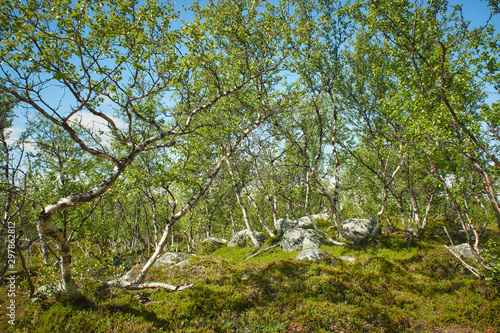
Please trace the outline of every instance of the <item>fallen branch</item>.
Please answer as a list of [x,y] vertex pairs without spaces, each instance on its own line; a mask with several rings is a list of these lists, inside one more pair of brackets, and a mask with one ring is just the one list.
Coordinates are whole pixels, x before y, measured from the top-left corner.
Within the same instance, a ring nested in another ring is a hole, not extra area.
[[466,263],[462,258],[459,252],[454,249],[454,245],[452,240],[446,228],[447,227],[442,226],[445,231],[452,246],[449,247],[443,244],[447,250],[457,258],[465,268],[467,268],[471,273],[477,277],[481,277],[478,270],[474,267]]
[[334,240],[325,232],[317,227],[315,223],[313,222],[314,229],[319,233],[324,236],[324,237],[328,243],[338,246],[343,246],[346,244],[343,242],[339,242]]
[[446,249],[456,257],[461,262],[464,267],[468,269],[471,273],[477,277],[481,277],[481,276],[476,268],[468,264],[463,260],[458,252],[453,249],[453,247],[449,247],[445,245],[444,245]]
[[142,283],[137,285],[131,284],[123,286],[125,289],[132,290],[153,289],[165,289],[172,292],[177,291],[182,291],[186,289],[191,289],[189,288],[193,287],[194,283],[192,283],[185,285],[176,286],[164,283],[156,282],[152,282],[148,283]]
[[130,290],[156,289],[164,289],[173,292],[178,291],[182,291],[186,289],[189,289],[193,287],[194,283],[191,283],[184,285],[175,286],[170,284],[159,282],[147,282],[136,284],[129,282],[126,277],[121,277],[121,278],[108,281],[104,282],[105,287],[112,287]]
[[343,242],[339,242],[334,240],[325,232],[318,227],[315,222],[315,219],[310,216],[309,217],[309,218],[311,221],[316,232],[320,234],[325,238],[328,243],[339,246],[343,246],[346,244]]
[[276,247],[280,245],[280,243],[278,243],[276,244],[271,246],[264,249],[260,250],[255,253],[244,259],[245,261],[255,256],[256,256],[262,252],[264,252]]

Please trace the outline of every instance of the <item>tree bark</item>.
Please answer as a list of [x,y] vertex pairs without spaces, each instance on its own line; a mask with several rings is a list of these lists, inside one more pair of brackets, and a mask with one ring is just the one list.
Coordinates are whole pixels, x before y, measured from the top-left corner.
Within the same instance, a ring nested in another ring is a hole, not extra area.
[[43,209],[39,216],[38,227],[41,232],[41,236],[47,236],[53,238],[58,246],[61,262],[61,273],[64,287],[69,297],[75,299],[81,298],[81,294],[75,281],[72,276],[71,269],[71,254],[70,243],[64,236],[64,231],[52,224],[52,218],[54,214],[67,208],[80,205],[84,203],[89,202],[101,196],[114,183],[129,164],[131,163],[138,152],[134,150],[127,158],[123,158],[121,163],[115,166],[113,170],[107,178],[92,190],[68,196],[52,203]]
[[246,207],[243,202],[240,191],[240,186],[238,186],[235,175],[233,170],[233,166],[228,159],[226,163],[228,166],[228,171],[231,177],[233,184],[234,191],[238,204],[240,207],[246,227],[249,232],[251,240],[255,247],[260,247],[260,243],[255,236],[254,231],[251,225]]

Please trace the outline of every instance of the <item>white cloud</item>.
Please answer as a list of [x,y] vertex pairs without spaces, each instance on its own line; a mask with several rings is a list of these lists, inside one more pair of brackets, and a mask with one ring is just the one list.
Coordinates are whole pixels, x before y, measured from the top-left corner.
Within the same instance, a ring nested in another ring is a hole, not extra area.
[[[102,143],[106,146],[110,143],[111,137],[111,131],[107,120],[99,116],[93,114],[87,111],[81,111],[71,117],[70,120],[78,124],[86,129],[90,133],[99,135],[103,141]],[[113,116],[107,115],[114,123],[119,130],[123,130],[127,128],[127,124],[118,118]]]
[[[7,129],[7,132],[8,136],[6,140],[7,144],[12,147],[16,144],[16,143],[20,138],[25,129],[21,127],[15,126],[12,127]],[[24,147],[21,146],[20,148],[24,149],[24,152],[35,152],[35,146],[32,142],[28,141],[29,142],[24,142]]]
[[[73,121],[83,126],[90,131],[94,130],[95,131],[109,132],[109,128],[108,123],[105,119],[99,116],[93,114],[87,111],[79,112],[70,118]],[[126,123],[116,117],[107,115],[114,123],[118,129],[122,130],[126,128]]]

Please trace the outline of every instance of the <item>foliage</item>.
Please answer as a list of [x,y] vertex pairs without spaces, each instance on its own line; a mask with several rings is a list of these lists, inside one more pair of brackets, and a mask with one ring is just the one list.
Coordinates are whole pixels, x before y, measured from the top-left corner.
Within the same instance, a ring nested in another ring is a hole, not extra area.
[[[375,239],[365,246],[378,246],[405,255],[407,245],[436,241],[449,243],[444,227],[456,241],[475,241],[497,254],[499,245],[486,232],[500,226],[499,182],[500,163],[499,104],[492,92],[500,89],[499,35],[492,23],[474,27],[459,6],[450,7],[448,1],[368,0],[344,2],[295,0],[289,1],[213,0],[182,7],[170,1],[29,1],[5,0],[0,6],[0,127],[2,131],[0,206],[5,207],[0,244],[4,244],[7,225],[15,220],[19,245],[26,245],[44,233],[52,236],[59,251],[65,281],[77,280],[88,295],[93,295],[95,278],[115,276],[118,272],[108,268],[111,255],[132,254],[143,262],[161,248],[209,254],[219,259],[199,259],[207,265],[223,265],[230,281],[240,268],[237,260],[255,250],[221,248],[201,241],[209,237],[228,239],[238,231],[250,228],[268,234],[267,247],[280,240],[272,226],[280,218],[293,219],[325,211],[331,215],[329,221],[316,221],[317,226],[334,238],[339,235],[341,221],[352,217],[377,219],[404,237]],[[408,320],[389,299],[363,309],[339,305],[335,315],[320,314],[337,323],[330,327],[299,321],[281,330],[373,330],[370,323],[394,330]],[[193,303],[179,305],[182,317],[160,319],[181,325],[182,320],[200,328],[188,312],[209,313],[208,303],[216,301],[210,291],[229,297],[229,306],[258,329],[259,316],[266,318],[257,297],[229,296],[236,287],[212,286],[202,270],[200,279],[209,285],[189,292],[204,299],[199,308]],[[410,262],[402,264],[384,257],[383,250],[357,268],[378,276],[396,274],[411,276]],[[416,272],[428,279],[455,278],[453,268],[431,257],[433,246]],[[252,274],[260,277],[261,288],[276,288],[258,272],[279,273],[265,261],[278,253],[260,254]],[[482,264],[490,281],[498,281],[498,263],[490,256]],[[40,267],[38,283],[55,283],[52,266]],[[294,266],[299,272],[288,277],[295,282],[308,269],[279,259],[279,271]],[[292,309],[263,296],[262,302],[284,307],[303,319],[311,310]],[[340,296],[323,281],[314,288],[328,288],[336,307]],[[356,313],[358,319],[342,326],[338,318]],[[359,292],[357,302],[368,295],[365,289],[342,281]],[[14,133],[17,120],[25,123],[24,134]],[[316,262],[332,275],[340,274],[337,269]],[[213,330],[231,328],[205,318],[214,325]],[[137,325],[152,330],[156,327],[146,320]],[[493,13],[498,12],[498,1],[488,1]],[[279,291],[295,293],[297,286],[287,286]],[[238,320],[233,328],[243,330],[247,323]],[[53,319],[63,321],[68,312],[63,311]],[[219,256],[237,265],[229,268]],[[218,307],[228,319],[235,315]],[[431,310],[421,298],[418,305]],[[385,282],[401,286],[392,278]],[[259,288],[246,285],[253,292]]]

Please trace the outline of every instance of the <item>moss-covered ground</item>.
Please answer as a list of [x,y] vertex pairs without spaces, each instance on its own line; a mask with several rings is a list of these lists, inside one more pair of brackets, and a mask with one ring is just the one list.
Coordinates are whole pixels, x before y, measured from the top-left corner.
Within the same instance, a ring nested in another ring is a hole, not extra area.
[[[189,264],[171,268],[153,268],[147,279],[177,285],[195,282],[193,288],[178,292],[155,290],[132,291],[120,289],[103,289],[95,276],[81,288],[87,299],[76,304],[61,294],[34,301],[28,298],[27,283],[19,281],[15,325],[10,325],[6,315],[7,297],[0,297],[0,332],[208,332],[491,332],[500,332],[500,298],[497,287],[487,280],[475,278],[451,256],[440,242],[435,240],[416,241],[409,248],[403,238],[393,235],[383,237],[361,248],[350,246],[320,248],[328,254],[324,259],[315,261],[294,261],[297,252],[284,252],[277,247],[244,261],[253,250],[222,247],[208,254],[199,254]],[[7,283],[0,288],[1,295],[7,295]],[[341,255],[353,257],[355,261],[340,260]],[[38,278],[35,271],[32,276],[36,284]]]

